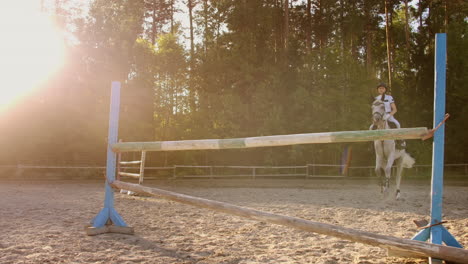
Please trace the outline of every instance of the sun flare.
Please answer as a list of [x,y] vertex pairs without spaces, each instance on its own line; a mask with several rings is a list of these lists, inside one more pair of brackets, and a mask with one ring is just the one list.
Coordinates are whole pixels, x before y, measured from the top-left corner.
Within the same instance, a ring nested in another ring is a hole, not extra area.
[[0,44],[0,72],[2,77],[0,88],[0,111],[13,104],[19,99],[36,88],[58,70],[63,63],[64,59],[64,46],[63,39],[60,35],[52,20],[40,12],[38,8],[25,8],[23,1],[12,1],[0,10],[0,32],[2,32]]

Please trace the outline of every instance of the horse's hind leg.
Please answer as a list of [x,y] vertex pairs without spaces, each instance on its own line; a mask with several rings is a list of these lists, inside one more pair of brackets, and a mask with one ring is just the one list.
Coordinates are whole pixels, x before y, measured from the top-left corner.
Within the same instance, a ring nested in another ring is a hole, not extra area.
[[393,163],[395,159],[394,160],[394,155],[395,154],[391,153],[388,158],[385,167],[384,172],[385,170],[385,186],[384,188],[387,193],[388,191],[390,186],[390,182],[392,169]]
[[382,175],[382,170],[383,170],[382,168],[377,166],[375,169],[375,172],[377,177],[379,181],[379,184],[381,189],[381,193],[382,193],[386,190],[384,190],[385,182],[385,177],[386,176]]
[[375,173],[380,183],[381,191],[381,193],[384,193],[385,189],[384,187],[385,185],[385,177],[386,176],[382,175],[382,171],[384,167],[382,166],[384,163],[383,159],[377,155],[376,160]]
[[391,171],[391,165],[389,168],[387,165],[384,169],[384,170],[383,185],[384,195],[388,195],[388,191],[390,187]]
[[396,197],[394,197],[398,200],[400,197],[401,196],[400,191],[400,187],[402,175],[403,167],[403,158],[400,158],[396,160],[396,165],[397,169],[396,174]]

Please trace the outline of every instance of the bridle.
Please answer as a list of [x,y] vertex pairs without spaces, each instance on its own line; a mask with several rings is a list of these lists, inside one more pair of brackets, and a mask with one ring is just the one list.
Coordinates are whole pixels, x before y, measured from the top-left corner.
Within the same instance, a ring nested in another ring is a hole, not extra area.
[[[385,121],[384,122],[383,117],[385,113],[385,109],[384,111],[375,111],[372,113],[373,119],[373,123],[376,127],[377,125],[377,129],[385,129],[387,121]],[[375,102],[372,107],[383,106],[383,103],[381,102]],[[382,125],[383,123],[383,127]]]

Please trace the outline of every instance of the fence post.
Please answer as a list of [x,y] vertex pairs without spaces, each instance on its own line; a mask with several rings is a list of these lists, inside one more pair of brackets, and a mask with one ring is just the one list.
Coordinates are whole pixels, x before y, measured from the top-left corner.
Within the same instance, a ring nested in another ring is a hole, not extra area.
[[[120,165],[122,157],[121,158],[122,154],[123,153],[119,152],[117,154],[117,158],[116,179],[120,181],[121,179],[120,177],[121,167]],[[119,139],[119,142],[122,142],[122,139]]]
[[145,162],[146,156],[146,151],[142,151],[141,154],[140,172],[139,183],[140,184],[142,184],[143,183],[144,175]]

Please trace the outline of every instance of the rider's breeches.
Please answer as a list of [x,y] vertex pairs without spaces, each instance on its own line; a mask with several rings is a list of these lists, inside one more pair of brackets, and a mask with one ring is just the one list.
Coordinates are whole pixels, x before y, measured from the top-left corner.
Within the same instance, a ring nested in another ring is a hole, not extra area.
[[[392,116],[386,120],[389,122],[394,123],[395,126],[396,124],[396,128],[399,128],[397,129],[401,128],[400,123],[393,117],[395,116]],[[391,128],[393,128],[391,124],[389,124]]]

